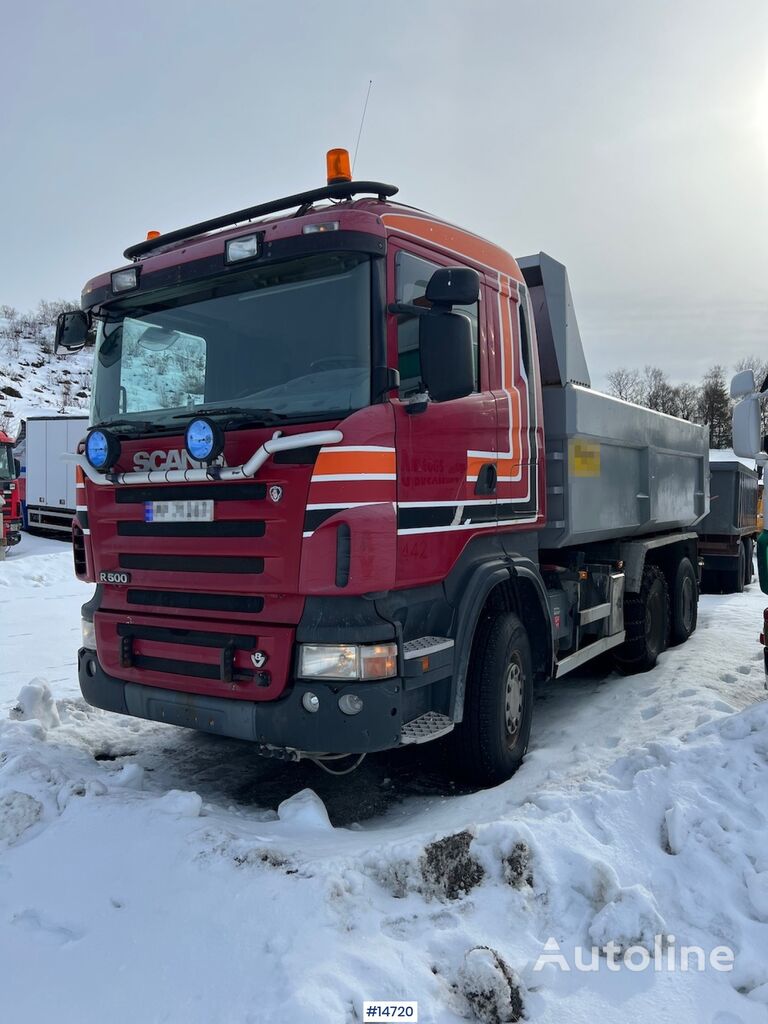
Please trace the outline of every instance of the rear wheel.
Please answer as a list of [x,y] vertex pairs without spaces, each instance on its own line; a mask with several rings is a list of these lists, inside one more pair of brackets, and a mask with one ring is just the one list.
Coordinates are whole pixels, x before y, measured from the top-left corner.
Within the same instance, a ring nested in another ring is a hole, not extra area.
[[623,644],[618,648],[615,659],[618,668],[626,675],[653,669],[658,657],[666,648],[670,620],[669,593],[665,578],[659,567],[649,564],[644,568],[639,592],[625,595],[624,604],[624,623],[626,638]]
[[697,620],[698,589],[695,571],[689,558],[683,557],[677,566],[671,596],[671,622],[670,641],[673,645],[685,642],[696,629]]
[[745,570],[744,581],[747,586],[751,584],[753,580],[754,543],[752,537],[746,537],[743,542],[745,553]]
[[746,555],[744,543],[739,542],[739,547],[737,563],[735,568],[727,573],[727,582],[726,591],[736,593],[742,593],[745,585],[746,567]]
[[450,737],[456,773],[471,783],[483,786],[495,785],[508,779],[519,767],[527,749],[530,735],[533,701],[533,675],[529,641],[524,627],[515,614],[507,613],[484,619],[478,626],[474,641],[467,683],[463,721],[458,725]]

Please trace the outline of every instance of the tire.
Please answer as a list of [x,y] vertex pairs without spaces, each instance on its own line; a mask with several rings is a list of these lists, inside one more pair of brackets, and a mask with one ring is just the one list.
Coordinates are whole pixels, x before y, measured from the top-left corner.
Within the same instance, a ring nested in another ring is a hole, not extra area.
[[670,641],[672,645],[680,644],[686,641],[696,629],[697,622],[698,588],[695,571],[689,558],[683,557],[677,566],[671,594],[671,618]]
[[753,581],[754,565],[753,561],[754,557],[754,540],[750,537],[746,537],[743,542],[745,550],[745,573],[744,578],[745,586],[749,586]]
[[655,666],[659,655],[665,650],[669,633],[670,609],[669,593],[665,577],[659,568],[653,565],[646,565],[643,571],[640,593],[624,595],[624,625],[627,637],[617,651],[615,661],[620,671],[627,675],[650,670]]
[[533,705],[533,676],[530,646],[525,629],[515,614],[507,613],[481,620],[475,635],[468,674],[463,720],[450,736],[452,768],[463,780],[482,787],[493,786],[509,779],[520,765],[527,750],[530,735]]
[[725,591],[732,593],[742,593],[745,585],[746,567],[746,554],[744,544],[739,542],[738,560],[735,569],[729,570],[724,574],[725,580]]

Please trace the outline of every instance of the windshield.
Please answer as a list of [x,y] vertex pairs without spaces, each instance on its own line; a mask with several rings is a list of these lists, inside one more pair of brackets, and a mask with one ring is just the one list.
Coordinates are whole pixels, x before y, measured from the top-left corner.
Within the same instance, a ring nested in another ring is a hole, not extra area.
[[15,469],[11,446],[7,444],[0,444],[0,480],[15,479]]
[[260,415],[315,420],[327,415],[343,416],[370,403],[371,274],[369,258],[360,254],[328,253],[260,267],[237,279],[172,294],[164,301],[138,307],[139,296],[108,315],[98,327],[91,418],[93,424],[131,416],[163,425],[203,405],[207,414],[254,410],[254,419]]

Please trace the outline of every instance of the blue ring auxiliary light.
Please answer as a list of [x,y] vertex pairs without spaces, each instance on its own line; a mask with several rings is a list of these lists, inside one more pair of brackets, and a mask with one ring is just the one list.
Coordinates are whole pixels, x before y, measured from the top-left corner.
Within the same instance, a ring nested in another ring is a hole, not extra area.
[[90,430],[85,442],[85,454],[92,467],[98,471],[105,472],[111,469],[119,459],[121,447],[118,438],[107,431],[98,428]]
[[224,449],[224,434],[219,424],[206,417],[199,417],[189,422],[185,434],[185,443],[186,449],[192,459],[198,462],[209,464],[215,461]]

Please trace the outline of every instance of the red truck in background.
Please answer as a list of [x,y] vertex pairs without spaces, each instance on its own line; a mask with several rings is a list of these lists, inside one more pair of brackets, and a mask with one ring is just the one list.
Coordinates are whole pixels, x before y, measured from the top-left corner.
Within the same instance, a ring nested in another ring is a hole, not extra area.
[[564,267],[543,253],[521,260],[464,229],[393,201],[394,185],[352,181],[344,151],[330,151],[328,185],[146,239],[125,251],[127,264],[86,284],[80,310],[59,317],[56,348],[95,347],[91,428],[76,455],[78,500],[73,535],[76,574],[97,587],[84,609],[78,676],[86,700],[107,710],[253,741],[261,755],[344,764],[343,758],[434,739],[444,743],[448,771],[488,785],[508,777],[522,761],[530,736],[534,683],[560,677],[609,650],[624,673],[651,669],[668,644],[686,641],[696,628],[699,555],[695,525],[708,512],[707,430],[592,391]]
[[18,485],[19,467],[13,456],[13,441],[7,434],[0,430],[0,515],[2,519],[2,529],[0,533],[0,542],[5,552],[20,542],[22,523],[20,489]]

